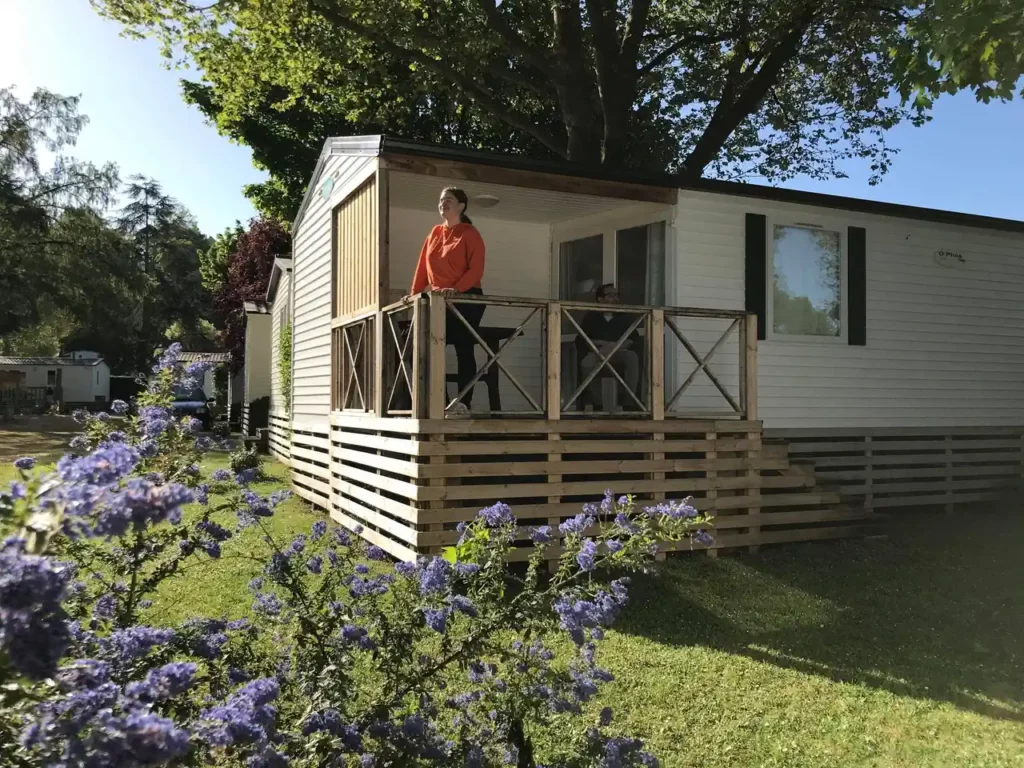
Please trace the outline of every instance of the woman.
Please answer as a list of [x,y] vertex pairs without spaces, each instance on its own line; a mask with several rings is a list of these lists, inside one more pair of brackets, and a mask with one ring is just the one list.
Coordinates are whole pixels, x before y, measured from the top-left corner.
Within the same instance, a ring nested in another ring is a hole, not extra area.
[[[438,292],[447,297],[458,294],[483,295],[481,284],[484,270],[485,247],[482,237],[467,215],[468,197],[462,189],[450,187],[442,190],[438,206],[443,223],[434,227],[426,238],[420,254],[410,292],[412,297],[425,291]],[[457,385],[460,393],[469,383],[477,371],[475,355],[476,340],[462,321],[449,309],[446,318],[446,334],[448,343],[454,345],[457,359]],[[464,319],[475,329],[479,328],[485,305],[473,303],[459,303],[455,306]],[[472,401],[473,391],[472,387],[452,409],[457,413],[468,413]]]

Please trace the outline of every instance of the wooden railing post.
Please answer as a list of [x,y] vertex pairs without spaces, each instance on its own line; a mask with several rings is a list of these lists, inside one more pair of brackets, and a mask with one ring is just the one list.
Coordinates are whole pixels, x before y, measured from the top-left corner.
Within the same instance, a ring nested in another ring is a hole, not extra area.
[[561,420],[561,305],[556,302],[552,302],[547,305],[546,326],[546,364],[547,368],[546,381],[546,416],[548,420]]
[[[547,368],[546,385],[546,416],[549,421],[560,421],[562,404],[561,353],[561,305],[557,302],[549,302],[546,311],[546,363]],[[550,488],[560,487],[564,477],[554,468],[561,464],[562,454],[557,450],[552,450],[547,456],[548,461],[547,482]],[[551,448],[556,449],[561,440],[561,434],[555,429],[551,429],[547,436]],[[547,497],[547,504],[554,505],[561,503],[561,495],[555,494]],[[559,517],[549,517],[547,523],[556,530],[560,521]],[[549,571],[553,573],[557,568],[557,559],[551,558],[547,563]]]
[[650,380],[651,402],[650,406],[652,419],[656,421],[663,421],[665,416],[665,315],[663,309],[653,309],[651,313],[650,332],[650,349],[651,375]]
[[411,331],[413,338],[411,342],[413,358],[411,376],[412,380],[411,403],[412,418],[421,419],[428,417],[428,381],[429,359],[429,308],[422,298],[416,297],[412,309],[412,322]]
[[758,417],[758,392],[757,359],[758,338],[757,333],[757,314],[747,314],[741,328],[741,373],[742,405],[744,412],[744,418],[749,421],[756,421]]
[[387,414],[387,409],[384,372],[385,368],[385,326],[386,316],[382,311],[378,310],[372,319],[373,327],[372,341],[374,349],[367,355],[367,359],[376,362],[372,375],[372,403],[368,403],[369,409],[373,411],[378,418],[384,418]]
[[429,419],[444,419],[446,406],[446,363],[445,356],[446,334],[446,301],[440,293],[429,293],[429,348],[428,353],[429,363],[428,367],[429,373],[427,394]]

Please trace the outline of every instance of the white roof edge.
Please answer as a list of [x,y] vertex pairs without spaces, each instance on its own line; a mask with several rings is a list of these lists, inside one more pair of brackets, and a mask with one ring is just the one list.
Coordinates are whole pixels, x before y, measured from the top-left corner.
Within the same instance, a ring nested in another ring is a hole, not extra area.
[[291,272],[293,260],[290,258],[277,257],[275,258],[265,297],[265,303],[272,303],[275,297],[281,274]]
[[297,231],[316,187],[316,183],[320,176],[328,158],[334,155],[350,155],[379,156],[383,140],[383,135],[369,135],[365,136],[339,137],[328,137],[325,141],[313,173],[307,187],[300,207],[292,224],[293,239]]

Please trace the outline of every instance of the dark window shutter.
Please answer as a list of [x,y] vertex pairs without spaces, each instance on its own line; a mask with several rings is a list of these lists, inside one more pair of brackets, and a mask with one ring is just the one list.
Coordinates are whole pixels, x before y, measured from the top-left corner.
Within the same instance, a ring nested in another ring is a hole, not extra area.
[[745,244],[745,311],[757,314],[757,335],[760,340],[766,339],[767,264],[766,241],[766,216],[750,213],[746,215]]
[[866,229],[859,227],[849,227],[847,243],[848,259],[848,345],[866,346]]

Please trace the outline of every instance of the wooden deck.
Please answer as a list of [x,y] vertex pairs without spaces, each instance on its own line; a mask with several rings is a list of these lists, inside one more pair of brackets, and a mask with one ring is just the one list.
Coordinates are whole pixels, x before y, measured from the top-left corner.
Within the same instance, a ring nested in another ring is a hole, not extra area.
[[368,538],[397,557],[410,559],[456,541],[458,522],[471,520],[481,508],[500,500],[511,505],[522,525],[554,525],[579,513],[584,503],[600,499],[606,490],[635,496],[642,505],[693,496],[696,508],[715,511],[715,548],[756,547],[762,544],[844,536],[857,533],[865,512],[841,506],[839,494],[817,487],[815,475],[791,464],[784,452],[764,448],[759,422],[682,420],[663,422],[624,420],[448,420],[442,421],[377,418],[336,414],[331,418],[329,511],[334,519],[349,527],[362,526]]
[[[814,471],[791,461],[785,446],[765,445],[756,412],[756,336],[753,317],[740,312],[646,307],[613,308],[631,316],[631,329],[644,328],[643,381],[631,412],[583,412],[572,407],[590,380],[564,382],[561,337],[567,325],[578,335],[584,332],[571,313],[597,309],[597,305],[492,297],[477,300],[492,306],[520,308],[524,317],[519,328],[480,365],[477,381],[493,368],[521,394],[521,412],[479,413],[473,418],[447,418],[458,398],[447,387],[445,324],[448,302],[434,295],[375,311],[358,313],[334,322],[332,410],[328,426],[295,428],[288,448],[297,491],[349,528],[362,527],[364,537],[402,560],[437,551],[457,539],[456,525],[498,500],[510,504],[523,525],[558,524],[605,494],[633,495],[641,505],[693,497],[697,508],[715,512],[713,549],[754,548],[764,544],[848,536],[861,532],[867,515],[862,508],[846,506],[837,492],[821,485]],[[503,357],[535,322],[540,389],[530,392],[522,372]],[[719,339],[703,355],[683,330],[685,318],[721,320]],[[706,390],[722,397],[699,414],[674,408],[699,375],[706,377]],[[666,387],[666,362],[673,344],[692,358],[692,372]],[[729,360],[731,377],[714,367]],[[730,358],[723,352],[731,336]],[[597,352],[594,340],[581,339]]]

